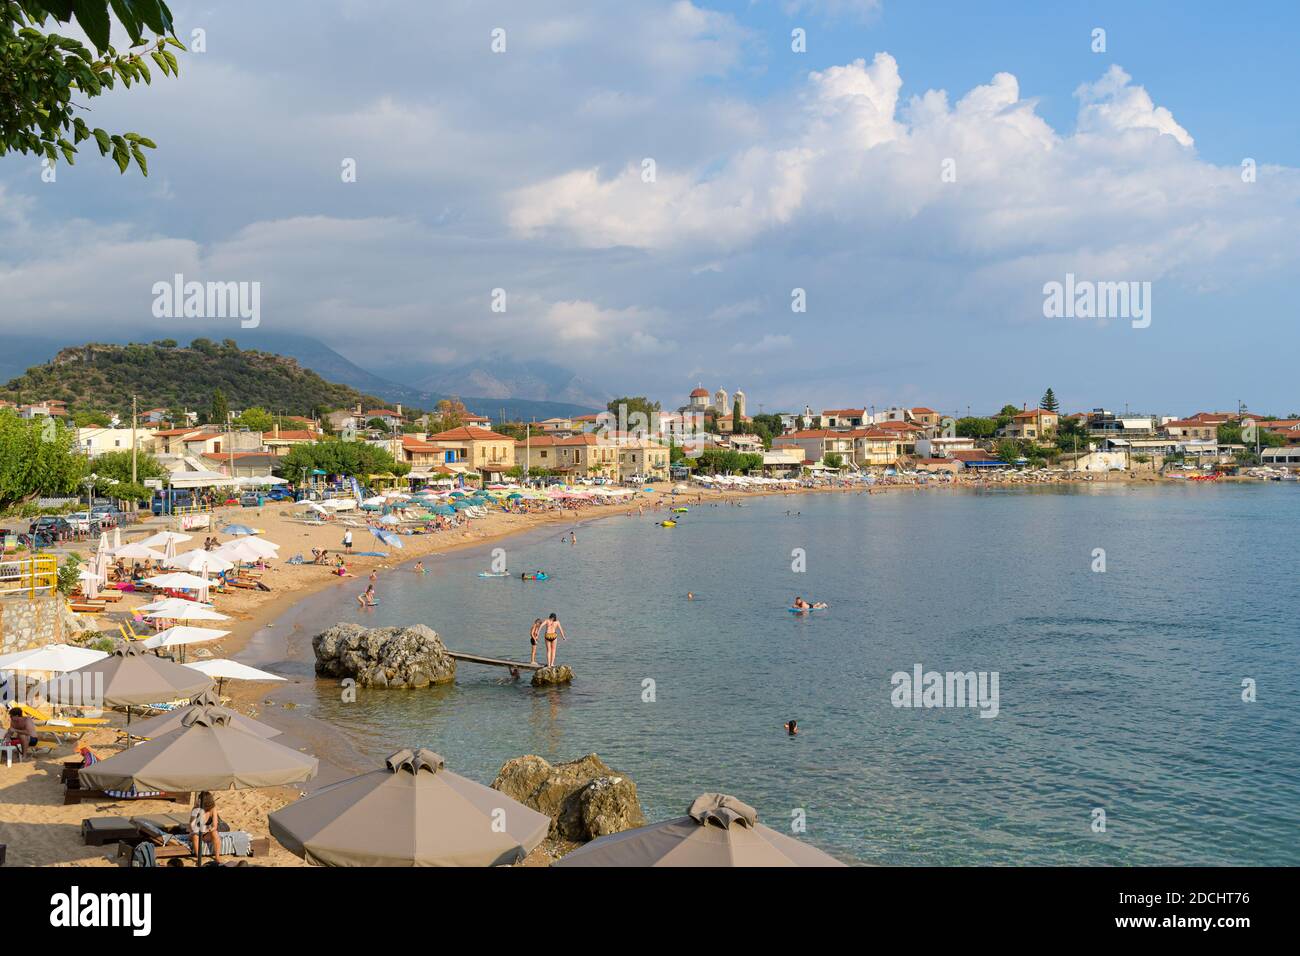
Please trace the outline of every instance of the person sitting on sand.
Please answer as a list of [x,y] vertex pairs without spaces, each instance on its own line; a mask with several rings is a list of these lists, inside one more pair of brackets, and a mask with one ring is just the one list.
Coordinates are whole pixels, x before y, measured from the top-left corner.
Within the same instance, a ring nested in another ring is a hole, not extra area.
[[377,603],[375,596],[374,584],[369,584],[364,594],[358,595],[357,600],[362,607],[374,607]]
[[791,719],[784,724],[784,728],[787,732],[789,736],[794,736],[798,734],[797,721],[793,719]]
[[350,572],[342,561],[340,561],[332,573],[340,577],[355,577],[355,575]]
[[198,796],[195,807],[191,810],[189,822],[191,849],[196,861],[201,859],[201,847],[204,842],[208,844],[214,860],[217,864],[221,864],[220,847],[219,817],[216,807],[215,798],[210,791],[202,791]]
[[530,664],[536,665],[537,647],[537,640],[543,624],[542,619],[535,619],[530,631],[530,639],[531,651]]
[[20,758],[24,758],[29,748],[36,746],[37,742],[37,728],[33,719],[25,715],[22,709],[18,707],[12,707],[9,712],[9,727],[6,731],[3,740],[4,745],[17,747]]

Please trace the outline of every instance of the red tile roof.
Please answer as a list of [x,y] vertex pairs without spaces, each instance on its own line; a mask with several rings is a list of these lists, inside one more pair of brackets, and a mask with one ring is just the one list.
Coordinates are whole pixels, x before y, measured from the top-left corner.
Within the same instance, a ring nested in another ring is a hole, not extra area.
[[490,430],[472,426],[462,426],[429,436],[429,441],[456,441],[479,440],[502,440],[511,441],[510,436],[502,435]]

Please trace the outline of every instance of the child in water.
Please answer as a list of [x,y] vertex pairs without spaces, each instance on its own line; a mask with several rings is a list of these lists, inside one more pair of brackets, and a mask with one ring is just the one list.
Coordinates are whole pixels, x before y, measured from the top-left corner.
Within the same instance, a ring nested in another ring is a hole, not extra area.
[[784,728],[787,732],[789,736],[794,736],[798,734],[797,721],[792,719],[784,724]]
[[417,561],[414,566],[414,572],[418,574],[423,574],[427,573],[422,561]]

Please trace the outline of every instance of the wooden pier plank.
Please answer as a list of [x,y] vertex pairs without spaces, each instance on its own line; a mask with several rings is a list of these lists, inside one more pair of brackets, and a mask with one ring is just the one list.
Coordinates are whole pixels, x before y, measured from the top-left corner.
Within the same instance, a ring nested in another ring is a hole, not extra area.
[[448,650],[449,656],[458,661],[487,665],[509,667],[537,671],[546,665],[500,659]]

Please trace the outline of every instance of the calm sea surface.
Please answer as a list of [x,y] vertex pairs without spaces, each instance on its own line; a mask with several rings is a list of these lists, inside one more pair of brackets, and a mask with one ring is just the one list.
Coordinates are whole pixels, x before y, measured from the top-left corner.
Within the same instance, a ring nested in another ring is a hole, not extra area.
[[[552,580],[481,579],[491,546],[425,559],[426,577],[399,570],[380,573],[378,609],[361,612],[354,599],[365,582],[345,581],[285,616],[251,648],[281,647],[273,670],[310,675],[310,636],[335,621],[431,625],[452,649],[527,660],[530,622],[555,610],[571,636],[559,649],[578,677],[569,688],[542,690],[504,682],[502,670],[461,663],[455,687],[409,692],[363,691],[357,704],[340,704],[337,686],[313,681],[274,695],[334,724],[349,743],[377,761],[400,746],[434,747],[458,773],[489,783],[504,760],[530,752],[558,761],[593,752],[635,780],[650,820],[680,814],[701,791],[729,791],[757,807],[762,822],[788,830],[793,813],[806,813],[806,839],[847,861],[905,864],[1300,864],[1300,614],[1294,584],[1300,561],[1300,487],[1272,486],[1044,489],[771,497],[732,507],[694,507],[675,530],[655,527],[656,516],[618,517],[577,525],[578,545],[560,543],[560,527],[505,541],[511,570],[546,569]],[[1000,713],[990,720],[969,709],[899,709],[891,705],[891,674],[925,670],[999,672]],[[807,617],[786,612],[796,593],[832,606]],[[1242,702],[1244,678],[1257,682],[1258,701]],[[806,573],[790,570],[796,548],[806,551]],[[790,739],[781,724],[793,716],[804,732]],[[1092,571],[1096,548],[1105,549],[1106,573]],[[1093,832],[1094,808],[1105,810],[1105,833]]]

